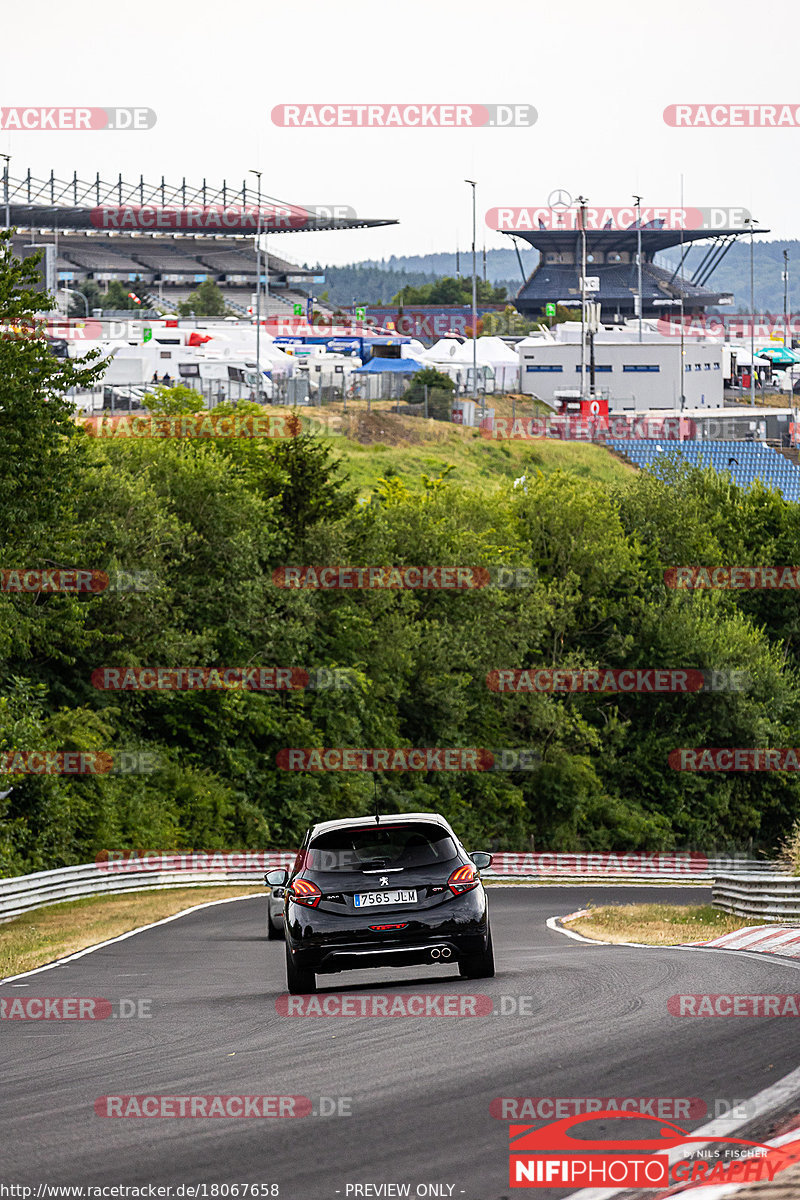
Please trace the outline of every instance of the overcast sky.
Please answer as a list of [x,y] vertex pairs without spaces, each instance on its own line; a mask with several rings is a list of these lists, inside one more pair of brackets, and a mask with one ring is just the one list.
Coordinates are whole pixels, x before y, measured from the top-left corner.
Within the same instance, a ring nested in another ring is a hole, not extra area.
[[[664,121],[663,108],[676,103],[800,104],[796,65],[800,9],[790,0],[776,0],[766,11],[738,0],[717,6],[674,0],[668,5],[601,4],[594,0],[538,5],[528,0],[358,5],[241,0],[229,5],[203,3],[138,6],[39,0],[35,7],[5,5],[1,106],[145,106],[157,111],[156,127],[142,132],[0,132],[0,149],[12,155],[11,174],[87,176],[166,178],[239,183],[249,168],[262,169],[264,192],[295,203],[348,205],[360,215],[398,218],[399,226],[354,232],[284,234],[270,239],[270,249],[293,260],[339,264],[367,258],[468,248],[471,237],[471,194],[465,177],[478,182],[478,245],[511,247],[511,238],[486,229],[484,213],[495,206],[542,205],[555,187],[586,195],[592,205],[626,205],[638,191],[647,205],[678,205],[682,172],[686,206],[732,205],[746,208],[777,237],[797,237],[797,186],[800,128],[671,129]],[[272,124],[271,110],[280,103],[532,103],[539,118],[529,129],[285,129]]]

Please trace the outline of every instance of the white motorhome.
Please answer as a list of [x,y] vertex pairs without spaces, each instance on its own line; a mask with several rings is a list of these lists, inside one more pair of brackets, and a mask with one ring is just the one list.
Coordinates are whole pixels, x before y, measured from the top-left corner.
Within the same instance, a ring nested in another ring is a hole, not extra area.
[[354,370],[362,365],[362,360],[357,357],[332,353],[327,353],[311,357],[304,363],[302,369],[306,369],[308,373],[309,387],[312,392],[321,387],[333,387],[339,389],[349,384]]
[[[143,344],[85,343],[76,348],[75,357],[82,357],[88,350],[96,347],[110,360],[101,381],[101,386],[137,390],[164,383],[168,385],[184,384],[216,399],[241,399],[258,398],[259,392],[257,366],[249,357],[218,356],[202,348],[183,345],[162,345],[154,340]],[[264,375],[260,390],[262,399],[272,397],[272,381]]]

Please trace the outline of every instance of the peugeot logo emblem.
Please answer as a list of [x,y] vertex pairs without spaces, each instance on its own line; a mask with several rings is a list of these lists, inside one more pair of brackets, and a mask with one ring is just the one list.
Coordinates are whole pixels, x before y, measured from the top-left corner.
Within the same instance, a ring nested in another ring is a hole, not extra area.
[[388,886],[389,881],[388,876],[381,876],[380,881],[381,886]]
[[572,198],[566,190],[558,188],[549,194],[548,199],[548,206],[552,209],[566,209],[572,207]]

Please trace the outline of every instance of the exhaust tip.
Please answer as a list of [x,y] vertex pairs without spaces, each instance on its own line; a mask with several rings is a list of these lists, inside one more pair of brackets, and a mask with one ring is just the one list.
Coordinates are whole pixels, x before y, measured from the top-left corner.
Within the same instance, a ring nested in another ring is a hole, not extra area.
[[442,953],[439,948],[435,947],[431,950],[431,959],[438,959]]
[[451,951],[450,947],[446,947],[442,948],[441,952],[441,956],[443,959],[447,959],[451,957]]

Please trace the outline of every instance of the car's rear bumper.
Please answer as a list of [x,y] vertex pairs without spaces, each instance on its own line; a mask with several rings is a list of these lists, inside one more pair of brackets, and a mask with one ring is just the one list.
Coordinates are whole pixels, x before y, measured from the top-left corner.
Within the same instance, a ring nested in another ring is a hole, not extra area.
[[[343,917],[290,904],[286,933],[288,946],[298,966],[319,973],[390,966],[453,963],[480,953],[485,949],[488,932],[488,916],[484,892],[457,898],[455,904],[414,912],[393,912],[392,920],[406,923],[405,929],[382,932],[370,930],[363,915]],[[373,918],[374,923],[389,923],[389,914]]]

